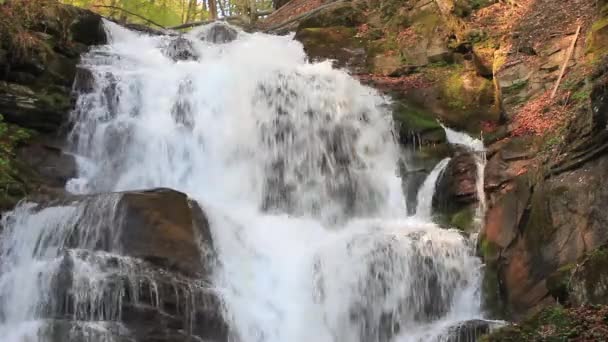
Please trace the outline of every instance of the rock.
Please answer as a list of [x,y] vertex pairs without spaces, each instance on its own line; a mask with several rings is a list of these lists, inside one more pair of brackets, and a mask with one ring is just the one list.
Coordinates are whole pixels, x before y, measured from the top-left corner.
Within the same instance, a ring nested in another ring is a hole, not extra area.
[[475,342],[479,340],[481,336],[485,335],[490,331],[491,323],[487,321],[479,320],[469,320],[471,321],[466,321],[454,326],[449,328],[448,337],[441,341],[450,342]]
[[529,193],[523,184],[514,188],[524,192],[517,193],[512,190],[488,211],[486,237],[501,249],[502,266],[498,275],[503,279],[506,298],[514,315],[523,315],[537,305],[550,302],[548,280],[559,269],[576,261],[608,241],[608,234],[604,228],[608,218],[603,206],[608,197],[608,186],[603,186],[600,180],[604,171],[608,166],[608,158],[604,157],[589,163],[583,168],[551,178],[534,186],[528,205],[524,202]]
[[[211,271],[210,265],[204,261],[213,255],[211,235],[206,217],[200,207],[194,202],[188,199],[185,194],[166,189],[148,191],[138,192],[129,192],[122,194],[118,211],[124,213],[120,221],[121,227],[116,227],[121,231],[120,240],[121,250],[127,255],[145,260],[150,260],[155,264],[172,270],[176,270],[188,276],[196,276],[209,275]],[[201,239],[205,243],[207,250],[200,251],[198,243]]]
[[32,143],[18,149],[17,154],[18,158],[41,177],[45,180],[45,184],[52,187],[61,188],[65,187],[66,182],[76,176],[77,172],[77,168],[74,156],[64,153],[60,148],[50,145],[42,143]]
[[103,25],[102,17],[96,13],[78,8],[72,7],[74,18],[69,28],[72,40],[87,45],[101,45],[107,43],[107,39]]
[[309,28],[320,28],[340,26],[349,27],[355,27],[364,23],[365,20],[364,15],[361,10],[357,8],[354,4],[346,2],[341,4],[324,9],[301,21],[298,27],[298,30]]
[[228,43],[237,39],[238,35],[238,31],[230,26],[226,24],[217,22],[210,27],[201,34],[203,35],[198,38],[215,44],[219,44]]
[[296,33],[295,38],[303,44],[305,51],[311,60],[316,61],[329,59],[334,61],[334,66],[340,68],[347,68],[354,74],[367,73],[367,55],[362,40],[356,37],[356,29],[342,26],[337,27],[317,28],[308,28],[300,30]]
[[435,41],[427,48],[427,52],[426,52],[429,63],[442,63],[440,62],[448,63],[452,63],[454,59],[453,58],[453,54],[448,48],[446,43],[442,41]]
[[176,61],[193,61],[198,59],[199,57],[192,44],[189,40],[181,36],[171,39],[167,45],[163,50],[163,52],[167,57]]
[[[227,340],[227,326],[223,318],[220,300],[209,284],[216,261],[212,237],[206,217],[202,209],[184,194],[168,189],[153,190],[68,197],[55,200],[41,207],[49,207],[68,204],[80,208],[74,212],[76,225],[69,234],[63,259],[52,280],[49,301],[45,306],[49,308],[43,317],[52,320],[53,336],[64,336],[62,327],[76,324],[81,328],[95,325],[99,319],[113,326],[124,326],[123,330],[109,329],[103,332],[115,340],[171,342],[201,340],[218,342]],[[90,277],[91,269],[98,273],[101,277]]]
[[572,304],[577,305],[600,304],[608,305],[608,248],[602,247],[589,253],[582,262],[575,267],[570,267],[567,272],[568,288],[571,292],[568,298]]
[[58,132],[59,128],[67,121],[68,113],[71,108],[69,90],[64,90],[60,88],[50,89],[48,93],[36,92],[31,88],[17,84],[4,82],[0,81],[0,109],[6,121],[23,127],[37,130],[45,133]]
[[473,46],[473,62],[477,72],[481,77],[489,78],[493,77],[493,73],[494,53],[495,49],[486,47]]
[[75,78],[73,84],[73,91],[80,94],[85,93],[89,93],[93,92],[95,84],[95,77],[92,72],[88,69],[84,67],[78,67],[76,71]]
[[434,207],[445,208],[457,203],[462,204],[467,204],[476,201],[476,190],[477,168],[474,155],[468,152],[457,152],[446,168],[443,177],[438,181],[436,195],[434,201]]
[[375,74],[386,76],[397,74],[400,69],[401,71],[402,64],[401,57],[394,54],[386,55],[378,55],[374,57],[373,61],[373,65],[372,72]]

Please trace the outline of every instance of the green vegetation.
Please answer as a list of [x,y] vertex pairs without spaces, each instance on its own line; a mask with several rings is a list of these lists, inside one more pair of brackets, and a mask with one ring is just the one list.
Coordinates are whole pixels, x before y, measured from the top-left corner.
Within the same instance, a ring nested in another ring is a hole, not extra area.
[[[61,0],[61,2],[93,10],[103,15],[117,20],[145,24],[150,23],[140,17],[142,17],[160,25],[167,27],[178,25],[183,23],[228,16],[249,14],[251,4],[249,0]],[[272,9],[272,0],[255,0],[256,11]]]
[[32,136],[32,132],[18,126],[6,123],[0,114],[0,208],[11,207],[17,200],[25,195],[26,191],[25,186],[20,178],[20,174],[14,160],[15,156],[15,148],[20,144],[27,140]]
[[57,4],[54,0],[22,0],[17,3],[13,2],[6,3],[0,7],[0,48],[10,52],[10,58],[15,61],[25,60],[35,53],[41,53],[46,48],[41,42],[40,38],[29,31],[31,27],[40,23],[44,18],[47,11]]
[[440,129],[442,128],[437,122],[433,115],[422,110],[413,107],[404,103],[397,102],[393,112],[395,121],[405,126],[409,131],[418,133],[427,130]]
[[561,306],[558,305],[546,308],[537,314],[532,316],[526,320],[520,325],[505,327],[481,339],[482,342],[516,342],[539,341],[603,341],[605,338],[606,324],[608,321],[608,308],[605,306],[589,306],[573,309],[567,309]]
[[507,93],[515,93],[523,89],[525,89],[528,84],[528,80],[516,80],[514,83],[508,86],[503,88],[503,91]]

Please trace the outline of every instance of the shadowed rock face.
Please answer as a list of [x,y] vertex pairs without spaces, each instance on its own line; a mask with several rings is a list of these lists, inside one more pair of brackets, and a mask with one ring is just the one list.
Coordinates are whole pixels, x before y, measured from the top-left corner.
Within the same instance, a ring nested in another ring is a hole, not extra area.
[[222,23],[216,23],[207,30],[199,38],[203,40],[211,43],[218,44],[228,43],[235,40],[238,36],[238,32],[234,29],[229,26]]
[[[81,196],[59,199],[20,213],[14,212],[8,222],[46,217],[50,222],[57,221],[59,230],[50,235],[45,233],[46,229],[39,230],[41,236],[23,235],[13,231],[11,238],[33,247],[33,251],[44,263],[50,255],[58,255],[41,276],[39,299],[23,304],[36,306],[36,319],[43,321],[39,331],[53,341],[141,341],[176,342],[202,339],[206,341],[227,341],[227,327],[222,317],[220,299],[211,287],[210,280],[216,261],[209,225],[203,210],[184,194],[168,189],[153,190]],[[21,228],[8,223],[9,232]],[[2,288],[4,295],[10,294],[10,289]],[[11,259],[10,250],[5,257]],[[17,260],[16,268],[21,266]]]
[[197,60],[198,56],[191,42],[187,39],[183,37],[178,37],[172,39],[165,48],[163,52],[167,57],[172,59],[175,61],[180,61]]

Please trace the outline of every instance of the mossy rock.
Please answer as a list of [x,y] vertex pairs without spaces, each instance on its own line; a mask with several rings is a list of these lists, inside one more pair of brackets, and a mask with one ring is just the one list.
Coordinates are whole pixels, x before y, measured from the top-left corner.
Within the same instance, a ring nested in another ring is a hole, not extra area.
[[[608,54],[608,14],[605,14],[602,18],[594,23],[591,28],[588,35],[587,40],[587,53],[591,55],[596,62]],[[606,12],[608,12],[608,5],[604,6]]]
[[301,21],[298,27],[298,30],[309,28],[336,27],[334,26],[355,27],[365,22],[365,16],[361,10],[351,3],[344,3],[340,5],[331,7],[321,11],[308,18]]
[[572,263],[566,265],[561,267],[555,272],[548,277],[546,283],[549,294],[559,302],[564,303],[568,302],[570,296],[571,288],[570,283],[572,275],[576,265]]
[[444,110],[444,114],[442,118],[448,125],[477,134],[481,130],[480,121],[497,121],[499,117],[499,113],[495,104],[495,100],[494,87],[492,81],[477,75],[476,71],[464,69],[462,66],[447,66],[433,72],[440,77],[437,82],[439,94],[438,103]]
[[573,303],[578,305],[589,304],[608,304],[608,247],[603,247],[595,250],[588,254],[580,265],[573,272],[571,281],[572,299]]
[[433,114],[420,108],[403,101],[396,101],[393,106],[393,118],[399,130],[402,134],[411,134],[419,136],[422,134],[427,134],[430,142],[434,143],[445,142],[445,133]]
[[[551,195],[551,189],[543,183],[540,183],[535,186],[533,194],[531,198],[531,206],[528,219],[523,229],[524,236],[528,245],[528,249],[536,253],[540,253],[545,244],[553,241],[552,237],[557,228],[553,226],[552,218],[549,209],[549,202]],[[559,190],[554,194],[559,196]]]
[[449,225],[454,228],[456,228],[465,232],[473,232],[475,229],[475,224],[474,220],[475,216],[475,210],[476,210],[474,206],[468,206],[461,209],[455,213],[450,216]]
[[307,55],[313,60],[324,60],[328,59],[336,61],[336,67],[344,67],[348,68],[355,73],[365,73],[367,70],[367,64],[366,45],[363,40],[357,37],[357,31],[354,27],[336,26],[334,27],[325,27],[305,28],[297,31],[295,39],[301,42]]

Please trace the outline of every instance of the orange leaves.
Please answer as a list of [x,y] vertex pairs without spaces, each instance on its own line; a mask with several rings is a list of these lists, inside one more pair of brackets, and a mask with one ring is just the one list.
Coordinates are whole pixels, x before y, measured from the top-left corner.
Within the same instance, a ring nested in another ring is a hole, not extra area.
[[516,136],[525,135],[541,135],[546,133],[553,129],[557,128],[563,121],[567,111],[565,107],[559,105],[550,99],[550,93],[547,91],[537,98],[529,101],[519,109],[513,120],[513,124],[512,135]]

